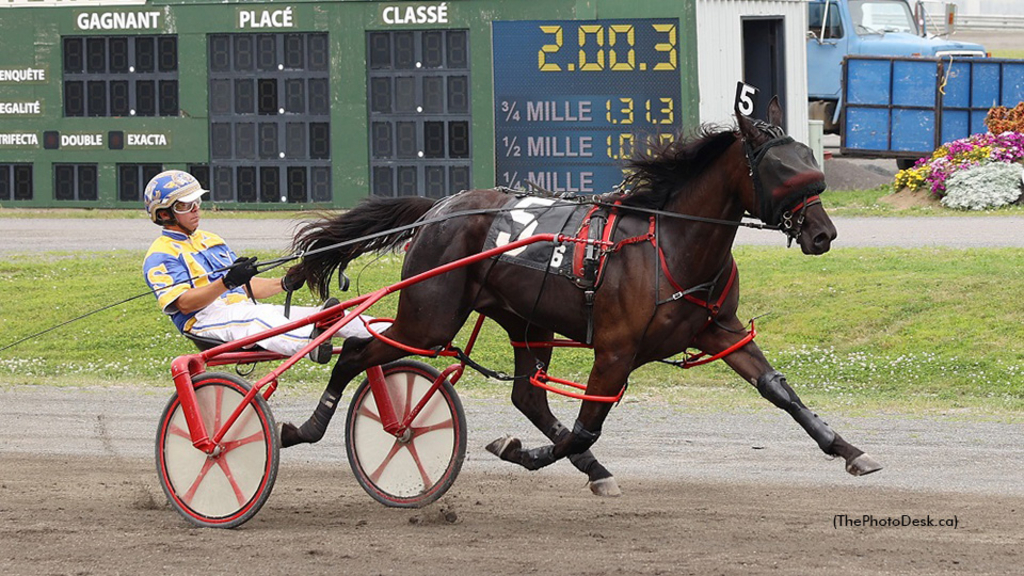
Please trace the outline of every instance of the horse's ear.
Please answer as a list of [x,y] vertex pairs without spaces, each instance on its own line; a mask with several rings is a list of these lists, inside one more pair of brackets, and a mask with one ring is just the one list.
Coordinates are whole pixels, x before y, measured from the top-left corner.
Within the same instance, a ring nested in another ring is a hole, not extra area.
[[754,138],[757,134],[757,130],[755,129],[751,120],[740,111],[739,101],[737,101],[734,107],[734,113],[737,119],[739,130],[742,136],[749,139]]
[[783,127],[783,111],[777,95],[775,95],[770,102],[768,108],[768,119],[771,124],[778,127]]

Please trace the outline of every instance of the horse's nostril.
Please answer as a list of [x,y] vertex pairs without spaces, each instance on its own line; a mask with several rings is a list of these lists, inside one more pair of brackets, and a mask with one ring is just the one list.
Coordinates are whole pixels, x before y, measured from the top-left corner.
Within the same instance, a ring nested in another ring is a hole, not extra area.
[[831,239],[829,235],[823,232],[815,236],[814,241],[814,245],[819,248],[826,247],[830,246]]

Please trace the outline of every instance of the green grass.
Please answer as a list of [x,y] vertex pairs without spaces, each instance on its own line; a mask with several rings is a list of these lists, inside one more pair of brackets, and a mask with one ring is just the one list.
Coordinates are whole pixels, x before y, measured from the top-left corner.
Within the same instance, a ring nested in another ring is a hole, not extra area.
[[967,216],[1024,216],[1024,203],[984,211],[952,210],[937,204],[899,208],[881,199],[893,193],[892,186],[884,185],[874,189],[849,191],[839,191],[827,190],[822,196],[823,203],[831,216],[854,217],[872,216],[879,217],[936,216],[946,217]]
[[992,57],[996,58],[1013,59],[1024,59],[1024,50],[1010,49],[1004,49],[1000,50],[992,50]]
[[[1024,310],[1020,305],[1024,282],[1024,251],[1013,249],[955,250],[842,249],[814,259],[782,248],[743,247],[736,250],[742,277],[741,317],[769,315],[758,321],[759,345],[813,407],[845,406],[844,412],[910,411],[919,412],[962,410],[971,414],[1018,418],[1024,415]],[[169,366],[175,356],[195,350],[157,310],[153,296],[146,295],[0,352],[0,379],[4,384],[103,385],[171,389]],[[26,336],[95,309],[146,292],[140,271],[141,253],[123,251],[98,253],[56,253],[5,258],[0,264],[0,348]],[[763,400],[721,362],[685,372],[662,365],[643,367],[632,377],[628,397],[673,399],[695,408],[762,407]],[[401,259],[391,256],[380,259],[363,259],[350,267],[354,293],[372,290],[398,280]],[[477,361],[496,369],[512,372],[511,354],[501,329],[489,322],[473,355]],[[282,378],[281,393],[320,391],[329,374],[328,368],[302,361]],[[591,365],[588,350],[558,352],[552,374],[584,381]],[[489,382],[472,372],[458,384],[465,393],[490,396],[507,394],[509,384]],[[397,299],[392,296],[371,311],[378,316],[392,316]],[[304,291],[298,303],[313,303]]]

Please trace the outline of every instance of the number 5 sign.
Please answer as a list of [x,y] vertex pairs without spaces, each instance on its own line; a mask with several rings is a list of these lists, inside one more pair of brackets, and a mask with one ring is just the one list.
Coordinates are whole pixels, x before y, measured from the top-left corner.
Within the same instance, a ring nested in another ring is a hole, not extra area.
[[736,94],[735,109],[745,116],[752,117],[755,110],[755,100],[759,90],[753,86],[738,81]]

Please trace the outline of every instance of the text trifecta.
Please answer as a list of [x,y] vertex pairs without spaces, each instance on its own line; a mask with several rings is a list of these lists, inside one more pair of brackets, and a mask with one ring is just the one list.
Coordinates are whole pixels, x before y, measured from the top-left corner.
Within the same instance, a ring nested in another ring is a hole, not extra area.
[[39,144],[38,134],[34,133],[0,133],[0,147],[11,148],[37,148]]

